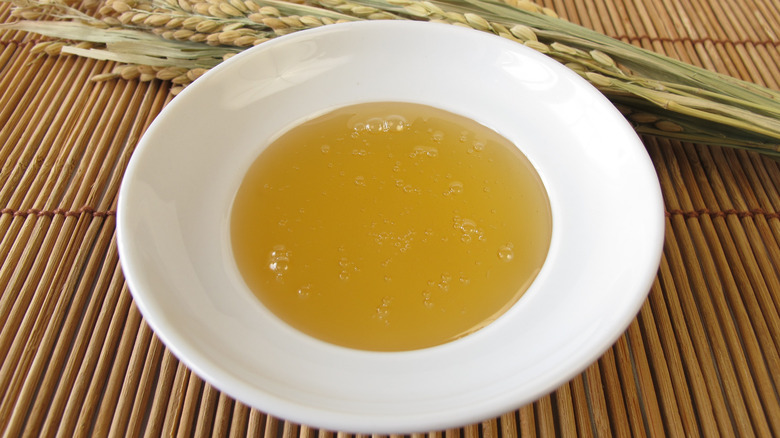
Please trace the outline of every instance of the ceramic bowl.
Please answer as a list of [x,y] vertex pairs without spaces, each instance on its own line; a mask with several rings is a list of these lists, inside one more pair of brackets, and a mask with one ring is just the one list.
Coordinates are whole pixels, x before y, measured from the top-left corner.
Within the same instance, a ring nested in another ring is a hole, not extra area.
[[[208,72],[168,104],[145,133],[127,168],[118,204],[118,241],[121,263],[130,289],[142,315],[166,346],[200,377],[237,400],[281,418],[323,429],[371,433],[407,433],[456,427],[504,414],[555,390],[600,357],[627,328],[645,299],[658,268],[663,239],[663,205],[656,174],[641,141],[617,110],[592,85],[554,61],[515,42],[481,32],[448,25],[407,21],[378,21],[331,25],[287,35],[249,49]],[[500,318],[477,332],[441,346],[406,352],[369,352],[338,347],[299,333],[271,314],[248,289],[237,270],[230,250],[229,219],[233,197],[245,172],[270,139],[299,122],[336,107],[368,101],[404,101],[435,106],[482,122],[515,143],[536,167],[548,192],[553,220],[552,242],[543,269],[522,298]]]

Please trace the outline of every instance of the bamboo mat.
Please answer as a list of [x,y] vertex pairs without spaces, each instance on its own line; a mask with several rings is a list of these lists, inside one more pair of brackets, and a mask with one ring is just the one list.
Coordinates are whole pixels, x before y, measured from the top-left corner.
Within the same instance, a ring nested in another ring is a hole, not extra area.
[[[111,70],[113,64],[65,56],[31,55],[36,36],[0,31],[0,393],[0,430],[7,436],[186,436],[343,437],[346,433],[320,430],[280,420],[234,401],[207,384],[180,363],[149,329],[132,301],[119,267],[115,240],[115,201],[123,170],[143,130],[171,98],[166,83],[128,81],[90,82],[90,76]],[[656,167],[665,198],[667,234],[662,262],[648,299],[624,335],[591,367],[550,395],[497,418],[451,430],[430,432],[431,437],[600,436],[780,436],[780,168],[776,162],[745,152],[645,137],[644,141]],[[698,65],[778,89],[780,80],[780,5],[776,0],[544,0],[544,4],[570,20],[631,43]],[[10,21],[8,4],[1,4],[0,19]],[[604,214],[632,215],[617,206]]]

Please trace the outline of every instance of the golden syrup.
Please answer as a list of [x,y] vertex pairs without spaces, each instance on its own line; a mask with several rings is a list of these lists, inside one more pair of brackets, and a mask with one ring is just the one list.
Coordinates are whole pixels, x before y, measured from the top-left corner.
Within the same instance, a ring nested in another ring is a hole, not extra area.
[[296,329],[330,343],[358,349],[384,351],[414,350],[449,342],[487,325],[515,303],[540,271],[549,247],[552,227],[549,200],[537,172],[516,146],[480,123],[442,110],[418,104],[386,102],[360,104],[341,108],[293,128],[272,143],[251,166],[236,196],[231,215],[231,239],[236,262],[245,282],[267,308]]

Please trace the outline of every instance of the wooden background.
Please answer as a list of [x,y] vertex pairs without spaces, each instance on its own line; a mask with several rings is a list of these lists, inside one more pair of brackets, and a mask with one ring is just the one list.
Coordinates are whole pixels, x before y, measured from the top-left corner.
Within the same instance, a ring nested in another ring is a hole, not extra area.
[[[91,82],[90,76],[111,70],[113,64],[67,56],[31,55],[37,36],[0,29],[0,367],[0,431],[6,436],[201,436],[330,437],[347,433],[319,430],[275,418],[241,404],[212,388],[179,362],[150,330],[135,306],[123,278],[116,251],[114,211],[118,186],[127,162],[143,130],[171,98],[168,83],[127,81]],[[585,436],[780,436],[780,213],[780,167],[774,161],[746,152],[648,137],[644,141],[657,170],[666,202],[666,237],[663,260],[645,306],[620,340],[586,371],[539,401],[477,424],[427,434],[446,437]],[[543,4],[568,19],[620,39],[695,64],[777,89],[780,81],[780,4],[775,0],[544,0]],[[0,4],[0,21],[11,21],[9,3]],[[603,214],[632,216],[617,205]]]

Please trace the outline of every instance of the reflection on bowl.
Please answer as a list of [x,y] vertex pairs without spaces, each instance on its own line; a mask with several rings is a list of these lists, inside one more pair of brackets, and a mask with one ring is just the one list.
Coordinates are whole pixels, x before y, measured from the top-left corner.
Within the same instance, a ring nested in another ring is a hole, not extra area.
[[[131,160],[119,195],[118,226],[120,259],[132,294],[146,320],[172,352],[201,377],[236,399],[275,416],[321,428],[365,433],[404,433],[450,428],[496,416],[546,395],[597,359],[624,331],[644,301],[658,265],[663,237],[663,208],[657,178],[641,142],[622,117],[598,91],[559,64],[516,43],[476,31],[434,23],[376,21],[331,25],[287,35],[248,50],[207,73],[173,100],[149,128]],[[359,103],[392,101],[432,106],[475,120],[515,143],[537,171],[547,191],[554,225],[545,264],[523,297],[492,324],[458,340],[413,351],[379,352],[345,348],[305,335],[279,319],[250,292],[235,263],[230,242],[230,212],[235,194],[248,168],[270,141],[300,122],[333,109]],[[631,222],[611,211],[631,211]]]

